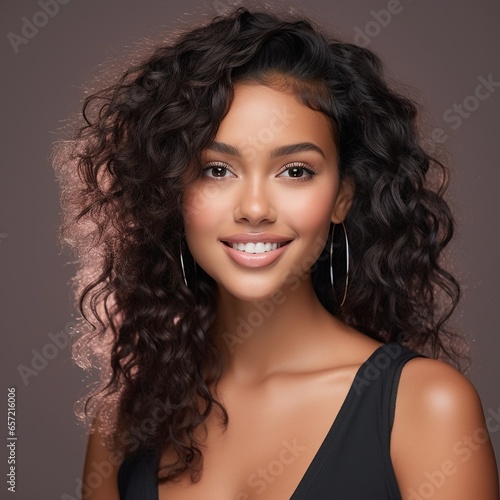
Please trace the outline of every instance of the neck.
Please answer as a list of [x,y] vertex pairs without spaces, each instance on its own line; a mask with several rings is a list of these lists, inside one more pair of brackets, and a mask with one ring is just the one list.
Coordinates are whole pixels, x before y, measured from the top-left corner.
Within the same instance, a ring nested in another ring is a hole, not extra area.
[[324,354],[324,345],[331,345],[332,337],[332,328],[339,330],[341,322],[335,319],[321,304],[314,291],[310,276],[301,280],[300,285],[294,289],[284,287],[267,299],[249,302],[238,299],[222,289],[218,289],[216,318],[211,329],[211,334],[217,346],[223,354],[225,365],[223,377],[242,384],[258,384],[274,374],[306,370],[315,364]]

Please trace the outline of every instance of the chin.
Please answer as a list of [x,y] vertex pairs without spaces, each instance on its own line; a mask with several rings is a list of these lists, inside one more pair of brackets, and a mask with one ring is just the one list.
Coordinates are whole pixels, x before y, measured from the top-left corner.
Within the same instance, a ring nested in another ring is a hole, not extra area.
[[[256,285],[244,285],[241,284],[234,286],[225,286],[219,283],[218,287],[224,290],[225,293],[237,300],[250,303],[269,300],[279,293],[281,297],[283,294],[281,293],[282,287],[264,287]],[[255,293],[249,293],[249,289],[253,289]]]

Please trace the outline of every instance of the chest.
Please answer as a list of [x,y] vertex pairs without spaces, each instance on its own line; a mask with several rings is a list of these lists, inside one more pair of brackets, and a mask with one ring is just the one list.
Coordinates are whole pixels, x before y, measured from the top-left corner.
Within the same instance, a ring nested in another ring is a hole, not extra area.
[[[220,500],[246,500],[256,498],[263,500],[272,500],[291,497],[306,473],[314,464],[314,459],[336,421],[351,386],[355,373],[352,368],[271,386],[259,391],[221,390],[219,394],[229,416],[228,428],[223,432],[220,422],[218,409],[209,416],[205,428],[198,428],[195,437],[199,440],[204,459],[201,480],[192,484],[188,475],[179,481],[160,484],[158,490],[159,500],[175,500],[216,498]],[[174,457],[166,455],[161,460],[170,460]]]

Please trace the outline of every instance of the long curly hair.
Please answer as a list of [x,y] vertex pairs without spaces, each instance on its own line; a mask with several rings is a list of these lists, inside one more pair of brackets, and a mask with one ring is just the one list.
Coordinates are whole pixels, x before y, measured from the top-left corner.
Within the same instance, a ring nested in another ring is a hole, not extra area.
[[[338,281],[338,294],[333,295],[323,257],[311,269],[315,290],[325,307],[339,319],[383,343],[394,341],[414,350],[459,366],[468,357],[466,341],[447,324],[461,296],[460,284],[444,263],[444,249],[453,235],[455,222],[444,195],[448,182],[446,163],[424,149],[416,101],[388,82],[381,59],[371,50],[335,38],[317,23],[304,15],[241,7],[178,33],[128,65],[114,81],[84,97],[80,123],[69,139],[54,143],[53,162],[60,183],[63,214],[59,239],[75,251],[79,265],[73,279],[76,302],[82,315],[72,347],[74,360],[85,369],[99,368],[100,382],[78,401],[77,414],[86,423],[99,414],[105,440],[127,457],[138,451],[154,453],[159,458],[167,449],[176,459],[160,468],[159,482],[175,479],[188,469],[193,481],[198,480],[203,457],[193,432],[205,420],[215,404],[222,410],[224,428],[228,422],[227,412],[210,388],[219,380],[224,368],[221,354],[207,334],[216,314],[216,283],[186,256],[189,288],[184,282],[179,254],[183,243],[182,195],[187,185],[201,175],[201,152],[214,140],[218,127],[231,105],[235,83],[254,82],[292,91],[302,103],[328,116],[338,149],[340,177],[355,182],[355,199],[344,223],[349,236],[350,252],[349,290],[341,308],[337,297],[342,295],[342,276]],[[341,250],[335,254],[335,268],[345,266]]]

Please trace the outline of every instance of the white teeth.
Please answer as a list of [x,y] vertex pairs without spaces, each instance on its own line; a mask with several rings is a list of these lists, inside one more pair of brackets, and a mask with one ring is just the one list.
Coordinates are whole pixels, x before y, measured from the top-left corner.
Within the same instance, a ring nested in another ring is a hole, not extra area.
[[248,253],[262,253],[272,251],[278,249],[278,243],[260,242],[255,243],[252,242],[248,243],[233,243],[232,246],[233,249],[241,251]]

